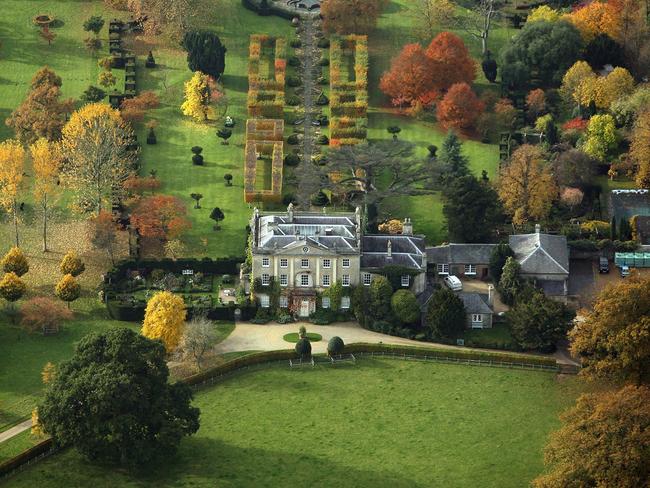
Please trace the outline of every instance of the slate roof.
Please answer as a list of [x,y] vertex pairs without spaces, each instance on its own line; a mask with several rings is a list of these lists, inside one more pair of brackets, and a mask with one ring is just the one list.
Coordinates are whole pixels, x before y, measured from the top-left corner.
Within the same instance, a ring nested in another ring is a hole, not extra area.
[[515,254],[515,258],[520,264],[522,274],[536,275],[547,274],[557,274],[568,275],[569,271],[569,251],[566,236],[552,235],[540,233],[513,235],[509,237],[509,244]]
[[460,292],[457,294],[463,302],[467,314],[481,314],[488,315],[493,313],[487,302],[487,295],[477,293],[469,292]]
[[297,243],[305,243],[328,250],[339,252],[359,252],[356,235],[357,231],[355,220],[355,214],[341,214],[333,215],[296,213],[291,221],[287,214],[281,215],[276,214],[260,216],[256,227],[258,249],[267,250],[277,250],[289,247]]
[[477,265],[481,264],[485,265],[489,264],[490,258],[493,250],[497,244],[455,244],[453,243],[448,245],[426,248],[427,257],[429,263],[438,264],[473,264]]
[[[424,260],[426,254],[425,249],[425,240],[423,236],[403,235],[367,235],[362,238],[362,244],[361,267],[367,269],[373,269],[391,265],[403,266],[411,269],[420,270],[424,270],[425,267]],[[388,255],[388,244],[389,240],[391,244],[391,256]]]

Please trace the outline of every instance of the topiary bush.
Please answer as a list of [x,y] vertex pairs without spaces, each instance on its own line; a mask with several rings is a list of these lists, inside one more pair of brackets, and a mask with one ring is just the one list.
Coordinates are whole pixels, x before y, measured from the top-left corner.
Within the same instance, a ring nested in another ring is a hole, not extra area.
[[192,163],[195,165],[203,165],[204,163],[204,157],[200,154],[194,154],[192,157]]
[[312,199],[311,201],[312,205],[317,206],[321,206],[321,207],[325,206],[329,204],[329,199],[326,194],[322,191],[319,191]]
[[300,77],[295,75],[291,75],[286,78],[286,82],[288,86],[293,87],[297,87],[302,85],[302,81]]
[[302,43],[300,39],[299,38],[295,38],[290,41],[290,46],[294,48],[300,48],[302,45]]
[[295,350],[296,352],[301,359],[306,359],[311,357],[311,352],[312,350],[310,341],[306,338],[302,338],[296,343]]
[[329,356],[337,356],[342,354],[344,350],[345,345],[343,340],[339,336],[335,336],[330,339],[328,343],[327,350]]
[[319,65],[322,66],[328,66],[330,65],[330,61],[328,57],[322,57],[319,61]]
[[316,144],[321,145],[328,145],[329,143],[329,139],[325,134],[321,134],[316,140]]
[[329,98],[323,93],[321,93],[317,99],[316,102],[317,105],[324,106],[329,104]]
[[156,65],[155,59],[153,55],[151,50],[150,50],[147,57],[145,64],[145,67],[148,68],[154,68]]
[[300,97],[299,97],[295,95],[290,95],[286,100],[286,104],[289,106],[296,106],[300,105],[301,101]]
[[203,148],[199,146],[194,146],[191,148],[191,152],[197,155],[202,153]]
[[298,134],[292,134],[288,136],[287,140],[287,144],[291,145],[295,145],[299,144],[300,140]]
[[289,153],[285,156],[284,160],[284,164],[288,166],[292,167],[296,166],[300,164],[301,159],[297,154],[293,153]]
[[330,47],[330,40],[327,38],[324,37],[318,40],[317,46],[322,49],[325,49]]
[[146,143],[149,145],[155,145],[157,142],[157,138],[153,127],[151,127],[147,136]]
[[287,63],[289,66],[296,67],[300,67],[301,65],[300,59],[296,56],[292,56],[288,58]]
[[325,127],[329,126],[329,120],[327,116],[322,114],[318,116],[317,120],[320,124],[320,126]]

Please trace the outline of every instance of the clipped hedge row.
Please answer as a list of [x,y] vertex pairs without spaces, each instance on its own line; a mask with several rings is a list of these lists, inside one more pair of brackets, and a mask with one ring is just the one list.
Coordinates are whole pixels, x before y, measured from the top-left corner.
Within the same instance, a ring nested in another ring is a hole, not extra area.
[[239,267],[244,261],[244,257],[227,257],[214,260],[210,258],[196,259],[187,258],[175,260],[169,259],[154,260],[150,259],[140,260],[130,259],[121,261],[117,264],[108,272],[104,275],[104,291],[115,291],[113,287],[116,283],[125,279],[127,271],[137,270],[142,274],[146,275],[155,269],[161,269],[167,272],[179,273],[186,269],[191,269],[195,272],[214,274],[228,274],[237,276],[239,273]]
[[0,478],[12,472],[19,467],[50,451],[53,447],[53,440],[50,438],[40,442],[34,446],[24,451],[12,458],[0,464]]
[[500,353],[488,351],[479,351],[455,349],[437,349],[414,346],[405,346],[384,344],[354,343],[355,344],[346,345],[345,352],[354,353],[361,353],[380,352],[418,356],[441,357],[460,359],[491,361],[509,362],[540,366],[556,367],[556,360],[551,357],[510,353]]
[[295,13],[285,10],[274,3],[269,1],[267,8],[263,8],[254,1],[252,0],[242,0],[242,5],[246,8],[255,12],[261,16],[265,16],[276,15],[283,18],[290,20],[295,17]]

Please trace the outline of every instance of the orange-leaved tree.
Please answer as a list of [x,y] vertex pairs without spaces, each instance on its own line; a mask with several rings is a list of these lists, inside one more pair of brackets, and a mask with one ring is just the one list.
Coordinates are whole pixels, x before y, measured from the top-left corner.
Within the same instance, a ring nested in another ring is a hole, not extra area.
[[59,178],[62,160],[60,148],[57,143],[50,142],[44,138],[40,138],[33,144],[30,147],[34,177],[34,185],[33,189],[35,201],[40,204],[43,219],[42,234],[42,246],[43,252],[48,252],[47,236],[48,212],[50,208],[56,201],[61,192],[60,182]]
[[19,246],[18,222],[18,203],[17,199],[23,179],[25,158],[25,150],[19,141],[15,140],[7,140],[0,143],[0,203],[13,217],[16,248]]
[[638,115],[633,128],[631,135],[630,155],[638,166],[638,171],[636,177],[636,181],[638,188],[646,188],[650,187],[650,107],[648,107]]
[[447,129],[454,128],[463,131],[471,130],[484,109],[484,104],[476,95],[467,83],[458,83],[453,85],[438,104],[436,112],[437,119],[443,127]]
[[331,33],[344,34],[367,34],[375,28],[379,15],[386,0],[323,0],[321,7],[321,15],[323,19],[323,26],[324,30]]
[[603,33],[614,39],[619,38],[620,30],[620,26],[619,19],[612,5],[606,2],[595,1],[584,5],[564,17],[575,26],[579,30],[581,35],[586,42],[593,40],[599,34]]
[[438,95],[433,83],[433,64],[420,44],[415,43],[405,45],[400,53],[392,59],[390,69],[385,72],[380,81],[380,90],[391,98],[392,104],[400,107],[406,104],[413,106],[418,103],[424,106],[428,105],[436,99]]
[[433,39],[425,52],[433,64],[432,71],[433,82],[436,89],[443,93],[456,83],[466,83],[471,85],[476,76],[476,64],[461,38],[454,34],[449,32],[442,32]]
[[157,195],[144,198],[138,202],[131,214],[131,224],[138,232],[143,237],[160,239],[162,241],[166,241],[180,236],[183,232],[191,227],[191,222],[186,218],[187,212],[186,207],[178,197],[166,195]]

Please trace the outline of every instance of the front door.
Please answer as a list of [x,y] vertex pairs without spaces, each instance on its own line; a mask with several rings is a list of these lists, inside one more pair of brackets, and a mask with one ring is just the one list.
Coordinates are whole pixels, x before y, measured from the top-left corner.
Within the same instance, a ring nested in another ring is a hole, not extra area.
[[300,310],[300,317],[309,317],[310,305],[310,304],[309,300],[303,300],[301,301]]

